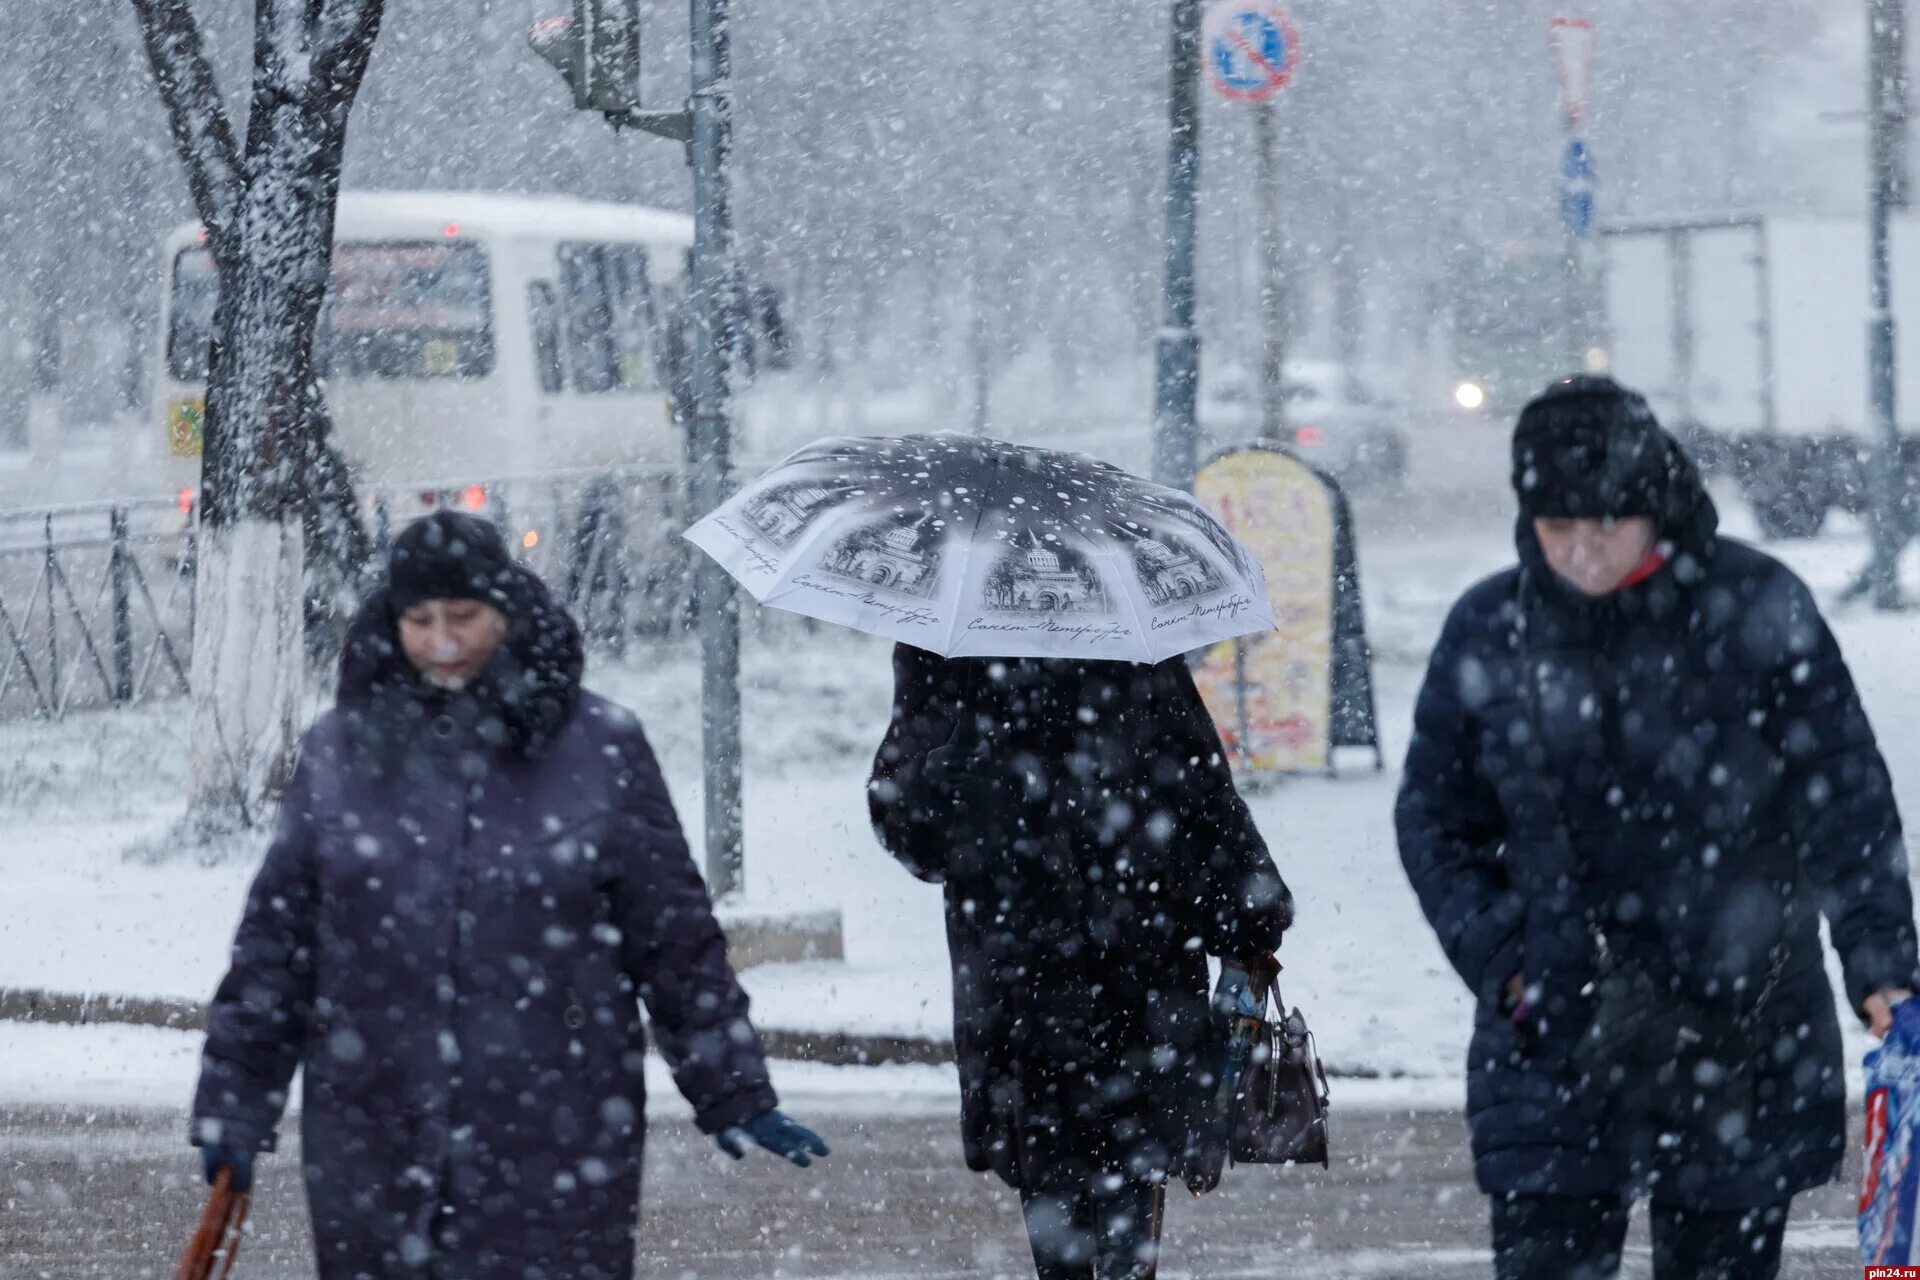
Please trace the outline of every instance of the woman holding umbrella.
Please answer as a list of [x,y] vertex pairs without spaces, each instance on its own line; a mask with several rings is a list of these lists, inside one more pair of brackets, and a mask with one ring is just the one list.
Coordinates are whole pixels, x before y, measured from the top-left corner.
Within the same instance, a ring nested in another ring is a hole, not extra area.
[[781,1114],[725,946],[645,735],[630,713],[582,691],[578,629],[537,578],[513,560],[490,523],[441,512],[411,526],[395,541],[387,582],[362,606],[343,652],[337,706],[308,732],[210,1014],[192,1129],[210,1180],[223,1167],[244,1190],[257,1152],[270,1149],[296,1065],[304,1069],[303,1160],[321,1278],[435,1276],[474,1280],[631,1277],[644,1126],[644,1000],[658,1044],[701,1127],[738,1158],[742,1135],[804,1167],[826,1145]]
[[958,437],[826,441],[802,451],[689,533],[767,601],[896,637],[894,718],[874,764],[869,803],[879,838],[916,876],[945,886],[967,1165],[1018,1188],[1041,1280],[1137,1280],[1154,1274],[1165,1180],[1187,1175],[1221,1047],[1211,1032],[1206,954],[1252,963],[1275,947],[1292,917],[1291,899],[1231,778],[1217,734],[1178,651],[1272,625],[1257,567],[1193,500],[1084,458]]

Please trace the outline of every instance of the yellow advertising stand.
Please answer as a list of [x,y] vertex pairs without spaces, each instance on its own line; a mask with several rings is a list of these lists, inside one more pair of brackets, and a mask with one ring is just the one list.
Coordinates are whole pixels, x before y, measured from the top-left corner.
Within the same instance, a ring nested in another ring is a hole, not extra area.
[[170,450],[174,456],[197,456],[202,452],[205,411],[205,396],[174,397],[169,403],[167,425]]
[[1275,448],[1246,448],[1215,456],[1196,476],[1194,494],[1234,534],[1262,566],[1277,622],[1276,630],[1212,646],[1193,673],[1236,766],[1250,777],[1332,771],[1337,747],[1372,747],[1377,768],[1381,763],[1350,523],[1343,497],[1334,483],[1290,454]]

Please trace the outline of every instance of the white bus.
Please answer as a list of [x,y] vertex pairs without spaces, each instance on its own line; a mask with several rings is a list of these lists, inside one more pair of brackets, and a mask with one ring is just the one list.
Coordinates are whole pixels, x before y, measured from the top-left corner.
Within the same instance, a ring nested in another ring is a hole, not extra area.
[[[357,482],[373,493],[428,481],[462,482],[494,477],[681,463],[685,442],[670,413],[665,370],[670,328],[683,304],[691,219],[643,207],[560,198],[462,193],[344,193],[339,200],[332,276],[315,351],[338,444]],[[167,239],[156,412],[172,487],[187,500],[198,484],[208,353],[218,283],[203,231],[197,223],[181,227]]]
[[[694,224],[677,213],[618,203],[452,192],[349,192],[340,197],[332,269],[316,354],[339,444],[355,477],[371,488],[461,476],[502,476],[683,461],[685,442],[669,414],[665,364],[668,327],[684,303],[685,266]],[[188,492],[200,483],[200,433],[217,282],[201,225],[190,223],[166,238],[157,406],[175,489]]]
[[[572,594],[582,572],[604,581],[614,556],[620,580],[654,596],[682,593],[685,551],[673,533],[685,523],[681,475],[686,443],[668,402],[669,347],[684,308],[691,219],[640,206],[550,197],[443,192],[343,193],[338,207],[331,279],[316,344],[316,360],[339,447],[380,531],[441,505],[457,504],[511,524],[507,534]],[[201,429],[218,281],[202,227],[193,222],[168,237],[155,412],[163,474],[188,513],[200,482]],[[778,327],[777,302],[761,289],[753,319]]]

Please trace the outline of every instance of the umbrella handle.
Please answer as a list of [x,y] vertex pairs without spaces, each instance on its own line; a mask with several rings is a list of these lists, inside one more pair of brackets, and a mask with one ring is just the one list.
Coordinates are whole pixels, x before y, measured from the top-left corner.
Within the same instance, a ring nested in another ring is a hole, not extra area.
[[233,1191],[231,1186],[232,1168],[223,1165],[217,1172],[213,1186],[196,1229],[173,1273],[173,1280],[212,1280],[216,1257],[224,1250],[225,1263],[220,1272],[222,1280],[231,1275],[235,1264],[241,1233],[250,1204],[250,1194]]

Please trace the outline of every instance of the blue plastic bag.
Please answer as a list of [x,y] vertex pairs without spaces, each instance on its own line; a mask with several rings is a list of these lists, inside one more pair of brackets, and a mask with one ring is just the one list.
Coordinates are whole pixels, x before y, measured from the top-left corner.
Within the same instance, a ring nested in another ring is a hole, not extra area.
[[1858,1224],[1863,1264],[1903,1265],[1920,1259],[1920,1248],[1916,1247],[1916,1200],[1920,1191],[1920,1065],[1920,999],[1906,999],[1893,1008],[1893,1025],[1883,1043],[1865,1056],[1866,1089],[1865,1170],[1859,1205]]

